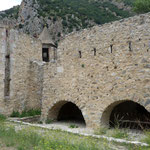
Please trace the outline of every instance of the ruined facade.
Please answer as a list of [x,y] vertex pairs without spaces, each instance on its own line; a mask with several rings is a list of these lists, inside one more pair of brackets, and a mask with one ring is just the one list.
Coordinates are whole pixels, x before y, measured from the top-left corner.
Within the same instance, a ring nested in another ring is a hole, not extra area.
[[[101,125],[109,126],[110,122],[110,117],[114,119],[112,115],[116,108],[121,113],[121,109],[125,111],[129,109],[136,113],[140,113],[144,109],[143,113],[150,112],[150,27],[150,13],[141,15],[118,21],[98,26],[68,35],[59,44],[58,49],[51,40],[44,40],[45,36],[49,39],[46,30],[44,35],[41,35],[40,40],[31,39],[30,37],[13,30],[8,30],[2,27],[0,29],[0,41],[1,45],[0,52],[1,67],[0,65],[0,78],[1,94],[0,111],[5,113],[9,110],[10,111],[17,109],[22,110],[25,108],[41,108],[42,112],[41,119],[44,123],[48,119],[65,119],[71,116],[66,113],[75,113],[79,115],[72,115],[72,118],[83,119],[87,127],[97,128]],[[122,104],[125,104],[119,108],[116,107]],[[141,107],[139,111],[137,110]]]
[[[38,68],[40,68],[40,64],[35,63],[42,60],[42,54],[41,50],[42,46],[41,47],[41,42],[32,38],[27,35],[18,32],[5,26],[1,26],[0,29],[0,61],[1,59],[0,68],[0,84],[1,88],[0,101],[0,113],[6,114],[10,114],[13,110],[16,110],[21,111],[25,109],[25,107],[42,107],[37,105],[39,105],[39,100],[37,96],[37,88],[41,88],[39,87],[42,85],[38,86],[40,82],[38,76],[42,71]],[[31,83],[32,80],[32,85]]]

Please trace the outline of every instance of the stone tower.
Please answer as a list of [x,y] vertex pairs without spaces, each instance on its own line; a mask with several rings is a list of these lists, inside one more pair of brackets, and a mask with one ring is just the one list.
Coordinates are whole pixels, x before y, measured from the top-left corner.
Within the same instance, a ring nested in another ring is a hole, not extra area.
[[56,60],[57,56],[56,50],[56,46],[52,39],[52,37],[51,37],[47,28],[48,27],[44,27],[43,31],[42,32],[39,37],[40,41],[41,39],[42,47],[42,57],[43,61],[47,62],[52,61],[52,62]]

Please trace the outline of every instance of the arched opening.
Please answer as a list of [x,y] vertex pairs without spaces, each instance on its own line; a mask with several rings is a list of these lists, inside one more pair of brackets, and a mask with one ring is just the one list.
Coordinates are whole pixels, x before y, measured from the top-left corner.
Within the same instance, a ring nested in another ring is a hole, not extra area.
[[149,129],[150,127],[150,114],[144,107],[137,103],[132,101],[125,101],[123,102],[118,104],[114,106],[110,114],[109,122],[109,126],[112,127],[124,128],[135,129],[141,129],[139,130]]
[[49,111],[48,115],[47,120],[53,120],[53,122],[55,122],[66,125],[77,125],[79,127],[85,127],[86,125],[86,123],[83,116],[81,111],[78,106],[71,102],[67,101],[60,101],[54,105]]
[[81,111],[76,105],[71,102],[68,102],[62,106],[59,111],[57,119],[59,121],[68,121],[80,123],[85,124],[85,120],[84,119]]

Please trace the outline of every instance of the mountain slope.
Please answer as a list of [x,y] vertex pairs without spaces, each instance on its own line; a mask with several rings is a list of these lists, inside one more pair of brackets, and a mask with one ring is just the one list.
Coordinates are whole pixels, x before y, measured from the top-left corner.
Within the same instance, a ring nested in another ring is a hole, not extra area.
[[12,19],[17,21],[14,22],[16,22],[15,26],[20,30],[24,32],[28,33],[36,37],[38,37],[42,30],[45,25],[49,28],[50,33],[55,41],[58,41],[63,35],[73,31],[79,30],[85,28],[90,27],[96,24],[101,24],[112,21],[131,16],[133,15],[133,13],[131,9],[134,0],[23,0],[20,6],[16,7],[13,8],[0,13],[0,18],[7,19],[7,20]]

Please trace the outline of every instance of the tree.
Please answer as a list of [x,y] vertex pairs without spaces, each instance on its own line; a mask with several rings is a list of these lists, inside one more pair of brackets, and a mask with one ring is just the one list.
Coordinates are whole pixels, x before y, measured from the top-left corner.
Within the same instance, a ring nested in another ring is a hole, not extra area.
[[150,12],[150,0],[136,0],[134,6],[134,11],[138,13],[143,13]]

